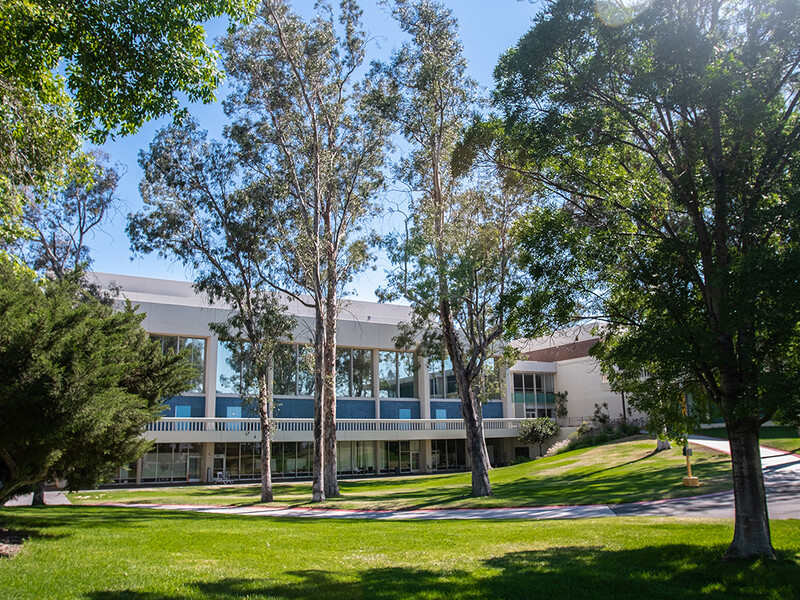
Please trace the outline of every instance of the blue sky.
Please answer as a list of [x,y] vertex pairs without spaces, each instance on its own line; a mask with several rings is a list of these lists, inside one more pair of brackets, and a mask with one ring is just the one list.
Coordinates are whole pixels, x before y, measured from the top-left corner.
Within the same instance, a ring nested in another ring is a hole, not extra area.
[[[158,258],[157,256],[133,257],[124,228],[128,212],[138,211],[142,205],[138,189],[141,171],[137,163],[138,152],[149,144],[157,130],[170,122],[167,117],[146,124],[137,134],[107,143],[103,148],[109,155],[112,163],[118,163],[124,173],[117,193],[123,201],[118,211],[90,243],[93,259],[93,271],[190,281],[193,276],[179,263]],[[512,46],[531,27],[532,19],[538,10],[539,3],[526,0],[444,0],[443,4],[450,8],[459,21],[460,31],[465,56],[469,62],[470,75],[489,91],[493,85],[492,72],[500,54]],[[365,27],[374,39],[370,53],[370,60],[383,60],[402,42],[403,36],[386,9],[371,2],[362,2]],[[223,85],[218,92],[219,101],[212,105],[189,105],[189,110],[213,136],[219,136],[226,121],[221,105],[227,89]],[[366,272],[352,285],[351,293],[360,300],[375,300],[374,290],[383,283],[386,260],[379,257],[376,270]],[[306,17],[313,12],[313,0],[296,0],[292,3],[295,10]],[[227,22],[220,20],[207,25],[209,41],[223,33]],[[376,229],[384,233],[393,225],[388,217],[374,224]]]

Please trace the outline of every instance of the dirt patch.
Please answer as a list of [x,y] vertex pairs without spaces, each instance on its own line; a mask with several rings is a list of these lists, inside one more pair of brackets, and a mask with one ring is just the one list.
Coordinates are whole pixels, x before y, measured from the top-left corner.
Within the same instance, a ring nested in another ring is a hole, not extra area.
[[5,557],[11,557],[20,551],[27,536],[23,533],[0,528],[0,558]]

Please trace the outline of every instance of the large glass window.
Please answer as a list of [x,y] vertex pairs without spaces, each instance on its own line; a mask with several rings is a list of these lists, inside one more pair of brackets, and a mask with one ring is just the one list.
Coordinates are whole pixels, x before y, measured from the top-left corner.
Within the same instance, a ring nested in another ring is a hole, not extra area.
[[336,393],[337,397],[349,397],[352,395],[351,386],[351,351],[347,348],[337,348],[336,363]]
[[337,348],[336,373],[336,392],[338,397],[369,397],[373,396],[372,385],[372,350],[345,348]]
[[554,375],[547,373],[515,373],[513,377],[514,389],[514,403],[524,404],[524,414],[526,418],[543,417],[554,417]]
[[431,461],[433,470],[445,470],[462,469],[466,468],[466,444],[465,440],[432,440],[432,456]]
[[359,441],[353,442],[354,446],[354,473],[358,474],[369,473],[373,473],[375,465],[374,452],[374,443],[370,441]]
[[163,443],[154,445],[152,450],[142,457],[142,481],[153,482],[157,481],[172,482],[181,482],[198,481],[200,476],[201,444],[183,443]]
[[195,372],[192,382],[191,392],[204,393],[205,359],[205,348],[206,340],[203,338],[194,338],[177,336],[159,335],[151,335],[150,339],[160,344],[164,354],[171,352],[176,353],[187,350],[187,360]]
[[314,347],[309,345],[301,345],[296,347],[297,351],[297,382],[297,396],[313,396],[315,388],[315,356]]
[[431,398],[439,398],[458,399],[458,390],[451,360],[448,358],[443,359],[434,357],[429,359],[429,380]]
[[417,398],[417,393],[415,382],[415,374],[413,353],[407,352],[381,351],[379,355],[379,374],[380,396],[386,398]]
[[253,395],[257,393],[253,362],[247,352],[249,344],[242,342],[219,342],[217,356],[217,373],[216,390],[218,394]]
[[216,443],[213,469],[214,475],[224,471],[230,479],[260,479],[260,460],[261,444],[256,442],[230,442],[228,443]]
[[297,390],[297,345],[280,344],[273,355],[273,393],[276,395],[295,395]]
[[131,484],[135,483],[136,475],[136,463],[134,462],[116,469],[112,478],[112,482],[120,484]]
[[362,349],[352,349],[352,397],[373,397],[373,351]]
[[391,441],[383,442],[381,446],[381,472],[390,473],[415,472],[420,470],[420,445],[418,440],[412,440],[410,441]]
[[286,344],[280,346],[274,355],[273,364],[273,391],[276,396],[313,396],[314,392],[315,370],[315,363],[314,348],[309,345],[292,345]]

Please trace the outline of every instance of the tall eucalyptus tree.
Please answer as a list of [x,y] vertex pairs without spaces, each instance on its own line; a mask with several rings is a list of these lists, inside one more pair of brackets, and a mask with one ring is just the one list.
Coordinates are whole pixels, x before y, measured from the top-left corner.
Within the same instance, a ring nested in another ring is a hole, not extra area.
[[367,37],[360,23],[361,11],[354,0],[341,0],[337,12],[326,2],[318,3],[316,16],[306,23],[281,0],[263,0],[253,22],[233,32],[223,42],[225,68],[231,78],[233,90],[226,103],[227,113],[236,120],[228,133],[238,144],[250,188],[260,187],[271,211],[278,244],[282,277],[276,285],[313,309],[315,317],[314,343],[316,360],[313,492],[315,502],[339,494],[337,478],[335,368],[337,318],[346,284],[369,262],[369,218],[375,212],[374,196],[383,184],[382,168],[388,143],[389,126],[379,113],[362,101],[371,84],[363,76]]
[[231,147],[219,142],[207,140],[195,121],[190,120],[161,129],[147,151],[141,154],[140,163],[144,171],[144,178],[140,185],[145,209],[129,217],[128,229],[133,249],[142,252],[156,252],[166,258],[176,258],[193,270],[197,290],[208,293],[210,302],[221,298],[233,308],[226,322],[212,324],[212,328],[222,341],[232,346],[233,356],[252,368],[243,370],[236,386],[243,397],[248,397],[255,385],[261,433],[261,502],[273,501],[271,476],[272,391],[268,379],[274,352],[291,334],[295,322],[286,312],[272,285],[275,276],[271,268],[276,251],[275,227],[271,215],[257,190],[242,189],[238,184],[238,161]]
[[510,241],[510,229],[521,205],[517,195],[496,190],[496,184],[473,173],[471,188],[451,169],[452,154],[458,137],[476,109],[477,85],[467,75],[455,18],[442,5],[428,1],[398,0],[393,3],[393,16],[411,39],[394,52],[388,64],[376,65],[376,79],[382,86],[372,94],[372,100],[394,122],[411,147],[396,167],[397,177],[407,185],[411,196],[407,233],[389,237],[387,244],[395,269],[389,273],[388,297],[404,297],[415,311],[411,330],[425,331],[424,339],[430,341],[434,331],[450,358],[460,398],[472,468],[472,495],[480,496],[492,495],[488,473],[490,465],[484,437],[479,385],[501,347],[504,321],[498,307],[514,265],[514,248]]

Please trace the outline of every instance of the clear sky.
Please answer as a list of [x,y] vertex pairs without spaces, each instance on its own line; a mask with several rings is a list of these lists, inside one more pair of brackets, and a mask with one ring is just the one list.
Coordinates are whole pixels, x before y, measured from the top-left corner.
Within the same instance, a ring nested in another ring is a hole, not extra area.
[[[90,243],[94,262],[91,269],[101,272],[191,281],[192,274],[186,271],[181,264],[159,258],[154,255],[142,257],[132,255],[125,229],[127,213],[138,211],[143,206],[138,189],[141,171],[137,163],[138,152],[148,146],[156,131],[168,123],[168,117],[147,124],[136,134],[107,143],[103,148],[109,155],[112,163],[118,163],[124,173],[118,191],[122,203],[118,211]],[[443,4],[450,8],[459,21],[460,31],[465,56],[469,62],[470,75],[489,91],[493,85],[492,72],[500,54],[514,45],[531,26],[533,17],[540,8],[539,2],[524,0],[444,0]],[[402,42],[404,36],[385,8],[376,5],[375,1],[362,1],[365,28],[374,39],[369,54],[369,60],[381,60],[387,58],[390,52]],[[222,110],[221,101],[211,105],[189,105],[190,112],[211,135],[219,137],[227,120]],[[364,273],[352,286],[352,293],[360,300],[375,300],[374,290],[383,283],[386,260],[378,259],[376,270]],[[295,10],[305,17],[313,12],[313,0],[294,0],[292,4]],[[211,22],[206,29],[210,40],[224,33],[226,22]],[[375,225],[384,232],[392,224],[388,219]],[[227,90],[224,85],[218,91],[218,99],[224,98]]]

